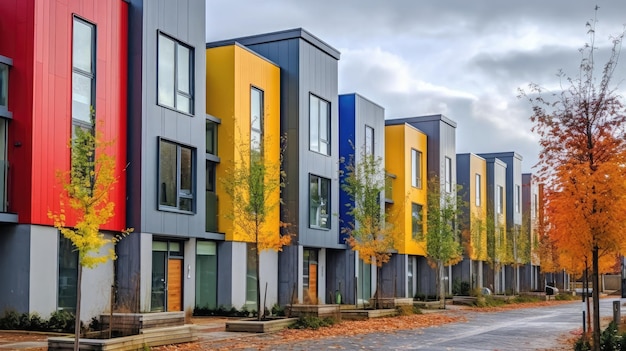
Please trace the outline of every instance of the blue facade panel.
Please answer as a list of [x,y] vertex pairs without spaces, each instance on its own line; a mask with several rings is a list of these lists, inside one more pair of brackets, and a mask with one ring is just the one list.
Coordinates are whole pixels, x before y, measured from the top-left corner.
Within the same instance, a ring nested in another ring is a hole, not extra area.
[[[355,155],[355,146],[356,98],[355,94],[339,95],[339,158],[344,160],[340,164],[340,184],[342,184],[347,176],[347,167]],[[340,203],[339,214],[339,221],[342,228],[349,226],[354,222],[354,217],[348,214],[350,208],[354,206],[354,202],[348,194],[340,185],[339,205]],[[339,243],[343,245],[350,235],[341,229],[339,237]]]

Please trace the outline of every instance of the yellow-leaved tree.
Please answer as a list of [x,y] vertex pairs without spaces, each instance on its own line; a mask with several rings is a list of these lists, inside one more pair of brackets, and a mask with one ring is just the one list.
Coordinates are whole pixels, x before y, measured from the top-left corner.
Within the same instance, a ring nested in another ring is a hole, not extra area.
[[[76,296],[75,331],[74,351],[79,349],[80,325],[81,287],[83,268],[91,269],[110,260],[116,260],[114,245],[123,237],[132,231],[132,229],[122,229],[118,235],[107,236],[100,231],[101,226],[107,223],[114,215],[115,203],[109,199],[110,192],[118,180],[115,174],[115,162],[113,156],[107,154],[105,150],[112,142],[105,142],[101,133],[92,128],[74,127],[74,137],[70,140],[71,158],[71,166],[69,171],[61,171],[56,174],[64,189],[61,195],[60,209],[58,213],[48,211],[48,216],[53,220],[53,224],[65,238],[69,239],[78,253],[77,291]],[[76,218],[76,223],[67,223],[68,214]],[[109,249],[103,252],[103,247],[110,245]]]
[[349,235],[347,242],[354,251],[358,251],[359,255],[366,264],[375,264],[377,268],[377,287],[375,297],[376,307],[379,308],[379,298],[382,292],[382,286],[381,271],[384,264],[388,262],[394,249],[395,237],[392,226],[387,220],[387,214],[381,204],[382,195],[385,189],[385,171],[382,164],[382,158],[368,154],[363,148],[357,161],[353,155],[348,161],[344,160],[343,180],[341,186],[348,195],[351,201],[347,203],[347,213],[350,218],[349,222],[344,224],[343,232]]
[[275,163],[273,155],[264,155],[263,147],[252,148],[249,143],[242,143],[236,146],[236,159],[226,168],[225,177],[220,181],[224,191],[231,201],[232,207],[225,216],[233,222],[234,228],[240,238],[246,242],[253,243],[256,256],[255,266],[256,278],[256,296],[257,320],[263,319],[265,309],[261,305],[260,268],[260,255],[262,251],[267,250],[281,251],[282,247],[289,244],[292,236],[289,232],[290,224],[279,221],[274,226],[272,218],[278,219],[281,202],[281,192],[284,187],[285,172],[281,168],[286,139],[282,137],[280,154]]

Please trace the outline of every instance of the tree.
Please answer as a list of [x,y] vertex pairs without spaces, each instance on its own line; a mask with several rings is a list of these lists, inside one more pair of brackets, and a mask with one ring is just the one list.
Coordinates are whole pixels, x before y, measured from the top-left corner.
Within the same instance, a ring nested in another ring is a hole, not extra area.
[[[58,172],[57,176],[62,184],[64,191],[61,195],[60,212],[56,213],[49,211],[48,216],[53,220],[53,224],[61,233],[64,237],[70,240],[78,252],[77,293],[76,297],[75,334],[74,351],[79,349],[81,300],[81,288],[83,268],[93,268],[110,260],[116,260],[116,255],[112,247],[105,253],[100,253],[103,247],[110,244],[114,245],[124,236],[132,231],[132,229],[122,229],[120,234],[109,238],[100,232],[100,228],[114,216],[115,203],[109,199],[109,194],[118,180],[115,174],[115,164],[113,156],[106,153],[106,148],[113,142],[105,142],[101,133],[94,128],[86,129],[76,126],[74,138],[70,141],[71,157],[71,164],[70,171]],[[75,215],[77,219],[73,227],[67,227],[66,206],[65,198],[69,206],[71,215]],[[92,120],[96,113],[92,112]]]
[[[256,279],[256,304],[258,321],[264,318],[264,309],[261,305],[260,264],[260,255],[262,251],[267,250],[279,251],[291,242],[291,235],[285,231],[291,225],[278,221],[277,225],[272,225],[271,217],[278,219],[281,202],[281,191],[284,187],[285,174],[281,167],[286,139],[281,139],[282,147],[279,151],[279,155],[264,155],[265,149],[253,150],[250,143],[242,143],[238,145],[235,154],[235,159],[225,172],[225,177],[220,181],[224,191],[231,200],[232,208],[227,212],[226,217],[232,220],[235,230],[247,242],[253,243],[253,249],[256,255],[255,267]],[[265,143],[272,142],[265,138]]]
[[[503,266],[507,260],[506,231],[504,223],[504,216],[492,210],[488,212],[485,223],[487,238],[486,242],[487,262],[491,267],[494,274],[493,278],[496,280]],[[494,291],[498,286],[495,282],[493,287]]]
[[444,272],[444,267],[459,262],[462,258],[461,233],[456,223],[464,202],[453,192],[447,192],[443,189],[443,185],[436,176],[431,176],[428,181],[426,228],[426,249],[427,259],[430,266],[436,269],[436,283],[438,287],[438,295],[442,302],[445,298],[445,288],[443,284]]
[[546,217],[548,234],[561,253],[576,255],[582,261],[591,258],[593,295],[593,347],[597,350],[600,345],[600,323],[598,294],[599,286],[600,257],[625,252],[626,234],[622,229],[626,216],[626,141],[623,134],[623,127],[626,120],[626,109],[611,82],[618,60],[624,33],[611,38],[612,48],[598,80],[595,56],[598,50],[595,43],[595,30],[596,18],[587,25],[590,41],[580,51],[582,57],[578,75],[572,78],[560,73],[561,78],[567,86],[547,97],[543,96],[544,89],[535,84],[530,85],[531,96],[522,92],[522,96],[528,97],[533,109],[531,120],[534,124],[533,129],[539,136],[542,149],[539,160],[541,177],[544,184]]
[[348,195],[352,201],[347,204],[347,214],[353,219],[342,230],[349,235],[347,242],[354,251],[358,251],[360,256],[366,264],[375,264],[377,268],[377,281],[376,304],[379,308],[379,297],[381,293],[382,285],[381,272],[383,265],[389,261],[394,247],[394,233],[391,225],[387,221],[387,214],[381,205],[382,195],[385,189],[385,171],[382,165],[382,158],[371,155],[362,149],[358,161],[352,156],[345,165],[345,175],[341,187]]

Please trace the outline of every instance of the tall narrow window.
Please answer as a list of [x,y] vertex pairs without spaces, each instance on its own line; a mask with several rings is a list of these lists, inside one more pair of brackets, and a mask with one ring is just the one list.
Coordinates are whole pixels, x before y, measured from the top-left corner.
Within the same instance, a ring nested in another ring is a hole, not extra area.
[[374,129],[371,127],[366,125],[365,128],[365,154],[369,156],[373,156],[374,154]]
[[8,109],[8,95],[9,73],[9,68],[13,65],[13,60],[7,57],[0,55],[0,117],[6,117],[10,118],[12,115]]
[[95,26],[75,16],[73,20],[72,43],[72,114],[73,124],[83,127],[93,128],[92,113],[92,108],[95,108],[95,81],[96,33]]
[[411,149],[411,183],[413,187],[420,188],[422,187],[421,182],[421,169],[422,157],[422,153],[414,149]]
[[167,209],[169,208],[187,212],[193,212],[194,186],[194,171],[195,166],[193,160],[194,151],[190,148],[161,139],[159,145],[159,204],[160,209]]
[[452,167],[451,160],[449,157],[445,157],[445,191],[449,193],[452,192]]
[[514,203],[515,201],[515,211],[516,213],[520,213],[521,209],[521,189],[520,185],[516,185],[515,188]]
[[411,220],[412,218],[412,235],[413,239],[418,240],[422,240],[423,238],[422,210],[423,211],[422,205],[412,203]]
[[250,108],[251,112],[250,121],[251,125],[250,134],[250,143],[251,153],[260,155],[262,150],[263,136],[263,130],[264,118],[263,114],[264,106],[264,94],[262,90],[252,87],[251,90],[251,104]]
[[58,299],[57,303],[59,309],[74,311],[76,307],[77,279],[78,269],[78,253],[72,242],[59,233],[58,270]]
[[184,113],[193,114],[193,97],[194,77],[193,73],[194,61],[193,62],[194,51],[192,48],[161,33],[158,34],[158,66],[157,70],[158,88],[158,104],[173,108]]
[[533,203],[532,218],[536,218],[539,210],[538,201],[538,196],[537,194],[533,194]]
[[309,211],[310,219],[309,226],[315,228],[319,228],[330,229],[330,180],[326,178],[310,175],[310,186],[309,199],[310,207]]
[[217,155],[217,123],[207,119],[206,122],[206,153],[218,156]]
[[310,95],[310,123],[309,127],[310,137],[310,150],[326,155],[330,155],[330,103],[313,95]]
[[475,205],[478,207],[482,206],[481,205],[481,175],[479,174],[475,174]]
[[503,212],[503,208],[504,196],[503,187],[501,186],[497,186],[496,189],[496,210],[498,214],[502,214]]

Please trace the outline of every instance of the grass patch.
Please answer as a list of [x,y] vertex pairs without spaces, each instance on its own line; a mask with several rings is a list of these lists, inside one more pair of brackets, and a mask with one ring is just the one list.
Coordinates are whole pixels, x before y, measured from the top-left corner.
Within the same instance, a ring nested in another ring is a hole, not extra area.
[[396,307],[397,312],[399,316],[407,316],[417,314],[422,314],[422,312],[420,308],[414,305],[402,305]]

